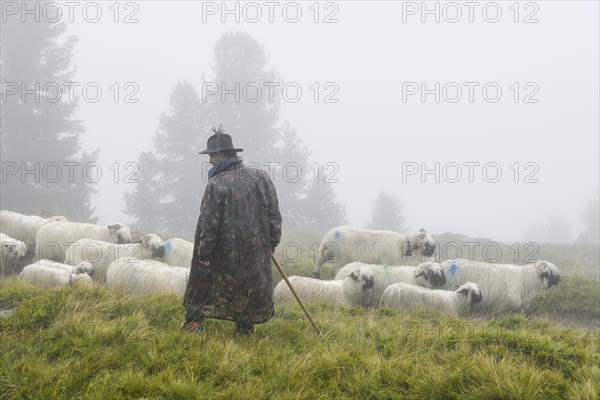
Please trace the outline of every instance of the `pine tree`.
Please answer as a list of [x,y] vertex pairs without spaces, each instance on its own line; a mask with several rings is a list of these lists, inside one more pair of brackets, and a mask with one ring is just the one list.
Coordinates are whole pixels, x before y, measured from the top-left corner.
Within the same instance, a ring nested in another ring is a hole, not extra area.
[[397,196],[388,194],[383,191],[380,191],[375,201],[372,213],[371,220],[366,224],[367,228],[377,230],[391,230],[400,233],[404,233],[405,231],[404,222],[405,218],[402,213],[403,207]]
[[138,172],[134,178],[137,182],[135,188],[130,192],[125,193],[126,213],[132,216],[136,217],[136,221],[132,226],[137,230],[144,232],[168,232],[160,215],[159,209],[161,205],[163,177],[158,160],[152,152],[142,152],[139,158],[138,165]]
[[[206,98],[212,123],[217,124],[223,123],[227,131],[232,136],[235,146],[245,149],[240,155],[246,164],[250,164],[268,171],[277,188],[280,206],[286,228],[299,226],[302,218],[300,200],[305,195],[311,176],[308,163],[309,151],[289,123],[279,124],[279,114],[281,106],[281,83],[275,70],[267,68],[268,58],[262,45],[246,33],[241,32],[225,33],[215,45],[215,79],[209,85],[216,85],[217,93]],[[298,171],[298,179],[292,175]]]
[[[267,58],[261,45],[246,33],[229,33],[223,35],[215,45],[215,80],[204,84],[204,95],[217,86],[218,94],[199,99],[192,85],[186,82],[179,84],[171,95],[171,113],[162,115],[159,132],[155,135],[153,152],[140,159],[140,174],[145,174],[137,188],[126,196],[127,213],[138,218],[137,227],[144,230],[192,236],[194,230],[209,166],[208,157],[196,154],[198,150],[205,148],[208,137],[212,135],[208,126],[222,124],[236,146],[245,149],[239,154],[247,165],[253,165],[268,172],[277,189],[285,229],[314,229],[321,233],[326,228],[344,223],[345,208],[337,202],[332,188],[322,184],[309,184],[315,173],[308,164],[310,153],[289,123],[279,124],[280,97],[277,91],[269,93],[266,83],[277,82],[278,78],[274,70],[266,68]],[[258,101],[250,101],[243,88],[248,83],[262,87],[263,93]],[[221,98],[221,90],[235,90],[239,88],[239,98],[230,93]]]
[[195,89],[189,82],[184,81],[177,84],[170,98],[170,113],[163,113],[160,120],[159,128],[154,137],[154,151],[150,153],[142,153],[139,164],[139,184],[132,192],[126,194],[126,212],[138,220],[134,225],[138,229],[148,232],[152,231],[192,237],[195,230],[202,194],[206,181],[207,160],[197,153],[205,148],[206,142],[202,134],[206,121],[205,110]]
[[[67,87],[60,85],[74,80],[74,71],[70,66],[73,49],[77,41],[76,36],[69,36],[63,42],[61,38],[65,32],[67,24],[53,24],[41,19],[38,23],[31,19],[22,22],[18,14],[8,15],[2,25],[1,41],[2,93],[1,132],[0,138],[3,173],[3,179],[0,197],[1,208],[28,213],[64,215],[73,220],[94,221],[91,195],[97,191],[92,186],[94,179],[84,173],[84,167],[97,161],[99,150],[89,153],[81,151],[80,134],[84,132],[83,123],[73,118],[78,106],[78,99],[69,99]],[[8,174],[9,170],[15,168],[18,173]]]
[[278,82],[279,79],[274,69],[266,70],[267,59],[263,46],[245,32],[233,32],[222,35],[215,45],[214,83],[218,89],[218,93],[207,98],[210,110],[210,116],[216,125],[223,124],[237,146],[244,148],[245,161],[258,163],[263,168],[266,163],[275,162],[278,158],[278,152],[275,147],[280,137],[278,126],[281,103],[279,91],[272,90],[273,97],[269,95],[268,82]]

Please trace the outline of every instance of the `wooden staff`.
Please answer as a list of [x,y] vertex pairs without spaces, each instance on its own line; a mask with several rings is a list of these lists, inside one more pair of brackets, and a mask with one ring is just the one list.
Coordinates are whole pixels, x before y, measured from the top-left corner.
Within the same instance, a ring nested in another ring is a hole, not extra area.
[[271,258],[280,273],[303,310],[306,316],[309,320],[318,335],[321,336],[321,332],[312,318],[309,312],[305,306],[286,275],[282,268],[279,264],[275,258],[273,254],[271,254]]

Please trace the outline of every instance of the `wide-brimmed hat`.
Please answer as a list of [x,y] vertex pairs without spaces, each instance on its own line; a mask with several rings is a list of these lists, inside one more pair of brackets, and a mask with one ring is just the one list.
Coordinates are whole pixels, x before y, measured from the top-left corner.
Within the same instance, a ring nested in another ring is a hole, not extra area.
[[244,150],[240,148],[234,148],[231,136],[225,133],[221,123],[218,128],[212,127],[211,130],[216,133],[209,137],[207,144],[207,149],[200,152],[197,154],[208,154],[226,150],[231,150],[240,152]]

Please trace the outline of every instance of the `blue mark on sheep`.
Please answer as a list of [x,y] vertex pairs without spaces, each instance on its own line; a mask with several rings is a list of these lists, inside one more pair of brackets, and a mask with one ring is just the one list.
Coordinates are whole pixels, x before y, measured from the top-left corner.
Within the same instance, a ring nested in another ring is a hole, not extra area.
[[335,240],[338,241],[341,239],[342,235],[342,233],[340,231],[336,231],[333,236],[334,241]]
[[454,276],[458,271],[459,266],[458,265],[458,264],[454,262],[450,265],[449,269],[450,275]]
[[166,252],[171,251],[172,247],[172,242],[169,240],[165,242],[164,247],[164,251]]

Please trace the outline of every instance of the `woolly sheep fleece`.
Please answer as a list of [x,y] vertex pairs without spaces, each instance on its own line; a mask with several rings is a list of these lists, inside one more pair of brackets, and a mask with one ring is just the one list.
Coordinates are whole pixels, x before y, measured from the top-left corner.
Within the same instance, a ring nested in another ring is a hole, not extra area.
[[94,281],[102,282],[106,282],[106,273],[110,264],[120,258],[125,257],[130,258],[134,257],[138,259],[147,259],[161,256],[164,250],[161,238],[154,234],[148,234],[143,236],[140,240],[134,243],[117,244],[115,243],[91,239],[81,239],[74,243],[68,247],[65,262],[66,264],[75,265],[83,261],[89,261],[94,267]]
[[387,287],[384,292],[381,299],[381,306],[393,308],[408,311],[419,309],[426,309],[438,311],[457,316],[465,316],[469,313],[470,305],[480,303],[482,299],[482,293],[477,284],[470,282],[466,282],[455,291],[451,291],[425,288],[420,286],[404,283],[399,283],[393,284]]
[[51,222],[42,226],[39,230],[36,239],[39,251],[36,257],[39,259],[49,259],[54,261],[65,262],[67,247],[78,240],[87,238],[116,243],[130,243],[132,238],[130,229],[126,226],[119,223],[107,226],[84,223],[66,222]]
[[25,266],[19,277],[24,281],[36,286],[44,288],[50,288],[68,286],[79,284],[92,285],[92,279],[87,273],[71,273],[66,270],[48,265],[46,265],[41,261]]
[[435,250],[435,243],[432,237],[423,229],[416,233],[410,235],[384,230],[372,230],[355,228],[348,226],[341,226],[332,229],[325,234],[320,244],[319,251],[319,260],[313,271],[314,277],[320,277],[320,273],[324,263],[334,263],[338,268],[351,262],[357,261],[371,264],[400,265],[407,262],[409,256],[421,254],[426,257],[431,257]]
[[[335,280],[343,279],[355,269],[367,267],[371,270],[374,278],[374,283],[371,307],[378,306],[382,295],[387,286],[394,283],[401,282],[428,287],[439,287],[445,283],[443,272],[440,265],[430,262],[422,263],[419,267],[409,266],[391,266],[368,264],[358,262],[354,262],[343,266],[336,275]],[[416,276],[418,270],[421,272],[421,276]]]
[[442,261],[441,265],[446,277],[446,283],[440,288],[451,290],[467,281],[477,282],[481,290],[485,295],[483,300],[478,307],[473,307],[473,312],[485,312],[512,311],[525,305],[539,293],[559,283],[560,275],[558,268],[552,263],[540,260],[523,266],[508,264],[495,264],[459,259]]
[[159,261],[150,259],[142,260],[132,257],[125,257],[117,260],[109,265],[106,275],[106,284],[110,287],[118,286],[130,292],[138,294],[143,294],[165,292],[173,293],[182,298],[184,296],[189,276],[190,268],[171,266]]
[[[327,302],[336,305],[359,306],[369,307],[372,303],[373,290],[374,280],[372,272],[368,267],[362,267],[353,269],[343,280],[325,281],[312,278],[296,276],[292,276],[288,278],[302,301],[307,303],[322,302]],[[283,280],[274,288],[274,301],[276,304],[297,302],[286,282]]]

